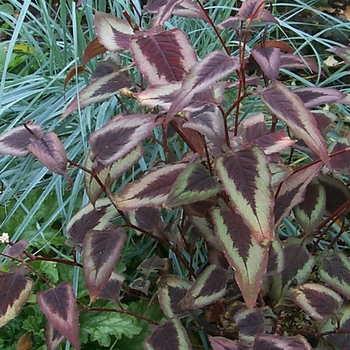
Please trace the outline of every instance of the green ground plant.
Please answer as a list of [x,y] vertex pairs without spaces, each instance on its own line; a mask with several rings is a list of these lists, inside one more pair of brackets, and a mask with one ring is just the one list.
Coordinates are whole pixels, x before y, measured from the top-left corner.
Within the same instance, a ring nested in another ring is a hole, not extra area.
[[[194,349],[349,349],[350,322],[350,281],[348,208],[350,204],[349,175],[348,102],[347,89],[342,85],[348,74],[349,51],[338,38],[349,31],[345,22],[300,1],[284,4],[250,0],[239,3],[223,1],[149,1],[143,10],[138,2],[89,1],[85,4],[62,1],[59,7],[47,1],[24,1],[0,11],[5,29],[13,37],[6,41],[0,96],[2,132],[0,140],[2,193],[1,197],[2,243],[7,244],[1,255],[0,294],[0,344],[3,349],[84,348],[179,350]],[[327,35],[327,25],[318,33],[301,28],[298,15],[305,10],[331,24],[335,37]],[[341,62],[330,71],[323,62],[332,54]],[[29,9],[30,4],[42,15],[37,17]]]

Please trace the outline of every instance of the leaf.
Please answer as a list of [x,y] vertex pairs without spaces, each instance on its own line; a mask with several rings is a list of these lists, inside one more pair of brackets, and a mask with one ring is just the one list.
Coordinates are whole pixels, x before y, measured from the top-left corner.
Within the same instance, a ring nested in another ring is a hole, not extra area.
[[217,194],[222,189],[219,183],[201,163],[193,163],[186,168],[177,178],[171,189],[167,199],[166,204],[169,207],[177,207],[181,205],[193,203],[207,199]]
[[63,342],[65,338],[55,329],[54,328],[50,322],[47,322],[46,327],[45,333],[46,345],[48,350],[54,350],[58,349],[59,345]]
[[164,205],[167,199],[170,190],[175,181],[180,174],[187,166],[187,164],[180,163],[178,164],[174,164],[166,165],[156,170],[125,186],[124,190],[119,194],[115,196],[115,203],[119,209],[128,211],[131,210],[146,206],[155,206]]
[[235,279],[241,291],[246,304],[248,308],[253,308],[260,290],[261,284],[266,272],[268,261],[268,255],[269,247],[258,244],[252,235],[249,228],[238,214],[221,202],[219,207],[213,209],[212,214],[215,230],[215,235],[220,244],[226,258],[229,263],[235,271]]
[[208,338],[213,349],[214,350],[239,350],[239,349],[235,343],[233,341],[223,337],[216,336],[214,337],[210,335],[208,335]]
[[256,308],[253,309],[243,308],[234,314],[233,320],[237,323],[239,330],[239,339],[243,341],[253,342],[257,335],[265,333],[264,317],[260,309]]
[[295,287],[290,289],[290,293],[292,298],[297,305],[301,308],[311,317],[317,321],[323,321],[330,317],[335,315],[336,311],[341,307],[343,301],[341,296],[329,288],[319,284],[315,283],[307,283],[300,286]]
[[107,51],[106,47],[101,44],[98,39],[99,38],[96,38],[91,41],[88,44],[84,50],[82,62],[82,65],[85,66],[89,61],[95,57],[104,53]]
[[172,319],[163,325],[158,327],[142,344],[144,350],[190,350],[192,349],[190,341],[186,332],[180,321],[176,318],[172,318]]
[[277,48],[254,48],[251,53],[255,60],[258,64],[266,77],[274,82],[278,78],[280,65],[280,50]]
[[238,13],[239,17],[245,20],[255,21],[260,19],[266,3],[266,0],[245,0],[240,8]]
[[120,292],[123,283],[125,279],[125,276],[121,273],[116,271],[112,271],[112,273],[105,286],[103,287],[98,296],[99,299],[118,301],[119,292]]
[[231,57],[221,51],[215,51],[206,55],[201,62],[195,64],[186,75],[184,79],[183,84],[176,97],[172,102],[171,106],[168,112],[168,118],[170,118],[190,104],[191,101],[195,94],[208,90],[215,83],[226,77],[239,68],[239,60],[235,57]]
[[98,168],[99,164],[106,166],[110,165],[122,158],[126,156],[138,146],[144,139],[150,135],[159,122],[160,121],[155,121],[157,115],[149,114],[133,114],[135,115],[119,116],[105,125],[100,129],[96,131],[91,135],[89,140],[91,152],[90,158],[93,163],[92,165],[92,169]]
[[[143,155],[143,150],[142,146],[138,146],[132,150],[125,156],[119,159],[111,165],[104,165],[101,163],[97,163],[97,166],[93,170],[96,177],[106,186],[108,180],[111,185],[123,174],[133,166]],[[94,177],[89,173],[85,171],[84,178],[84,185],[87,193],[89,197],[90,202],[94,205],[103,192],[103,189]],[[93,158],[91,151],[89,151],[86,161],[85,167],[92,170],[93,164],[91,158]]]
[[127,212],[131,223],[147,231],[160,232],[163,230],[163,223],[160,222],[161,216],[161,212],[159,208],[145,207],[141,207],[133,211]]
[[160,271],[164,272],[168,271],[170,267],[169,264],[169,259],[165,258],[160,258],[160,257],[156,255],[143,261],[137,268],[138,271],[146,277],[144,278],[149,278],[150,274],[153,273],[157,273]]
[[322,221],[326,206],[326,192],[324,187],[316,180],[308,185],[306,189],[304,201],[297,205],[293,210],[297,221],[304,230],[306,234],[311,234]]
[[94,19],[94,27],[99,41],[108,51],[114,52],[123,49],[128,49],[130,45],[130,41],[134,34],[133,29],[127,21],[119,18],[113,15],[97,11],[96,11]]
[[318,66],[314,61],[309,58],[296,55],[294,54],[288,53],[286,54],[282,54],[280,57],[280,68],[300,69],[304,69],[307,68],[316,73],[320,70]]
[[266,157],[262,150],[257,147],[252,147],[233,153],[224,154],[217,158],[215,166],[219,178],[225,191],[228,195],[236,211],[243,219],[245,224],[256,241],[262,245],[266,244],[273,239],[274,235],[273,226],[273,216],[274,197],[271,186],[271,174]]
[[69,341],[70,341],[77,350],[80,350],[79,339],[79,329],[78,312],[76,304],[76,299],[73,288],[70,282],[65,282],[52,289],[37,293],[37,300],[40,308],[54,328]]
[[54,132],[50,132],[40,137],[32,140],[32,141],[27,147],[30,152],[46,167],[53,172],[57,174],[62,175],[66,179],[72,184],[72,180],[71,179],[66,172],[67,162],[67,158],[65,149],[58,137]]
[[10,257],[17,258],[22,258],[23,253],[25,249],[29,244],[28,240],[24,239],[23,239],[19,241],[15,243],[15,244],[8,248],[4,251],[4,254]]
[[350,299],[350,262],[348,258],[344,253],[338,251],[334,252],[325,258],[324,259],[320,268],[319,274],[323,281],[333,289],[348,299]]
[[108,61],[103,61],[98,64],[95,72],[91,77],[91,83],[80,91],[67,106],[65,111],[61,116],[62,119],[80,108],[83,108],[94,103],[101,102],[117,94],[122,88],[130,88],[133,84],[129,78],[124,73],[119,71],[119,67],[115,63]]
[[16,346],[16,350],[31,350],[33,345],[32,336],[32,334],[28,332],[26,332],[19,338],[17,343]]
[[346,63],[350,65],[350,49],[347,47],[332,47],[328,49],[327,50],[325,50],[333,53],[342,58]]
[[192,284],[188,279],[175,275],[166,274],[166,275],[161,276],[157,283],[158,285],[158,300],[161,307],[165,315],[169,320],[175,316],[181,317],[187,313],[181,306],[180,303],[192,285]]
[[34,283],[33,280],[17,273],[1,273],[0,276],[0,327],[3,327],[5,325],[19,314],[22,308],[27,301],[31,293],[32,289]]
[[118,213],[108,198],[105,198],[97,200],[95,207],[90,203],[85,206],[78,211],[71,219],[68,224],[66,230],[66,235],[72,240],[74,245],[81,245],[87,232],[94,230],[103,230],[107,228],[110,224],[110,220]]
[[185,297],[181,300],[180,305],[184,309],[197,309],[213,303],[218,299],[224,296],[226,291],[226,283],[228,274],[227,270],[217,265],[211,264],[201,273],[187,292]]
[[27,147],[32,141],[33,133],[36,135],[42,135],[42,125],[38,124],[33,124],[30,122],[26,124],[26,128],[24,125],[13,128],[6,132],[0,135],[0,154],[16,156],[22,157],[27,155],[28,151]]
[[276,200],[274,211],[275,215],[275,227],[278,227],[282,221],[283,218],[287,217],[292,209],[297,205],[303,201],[306,189],[309,183],[317,176],[321,169],[323,165],[319,163],[311,165],[301,171],[296,171],[284,181],[280,187]]
[[292,350],[296,349],[301,350],[312,350],[311,346],[305,338],[300,335],[295,336],[286,338],[278,335],[271,335],[266,334],[260,335],[255,338],[253,350]]
[[328,103],[335,103],[340,100],[346,96],[346,94],[336,89],[329,88],[311,87],[305,88],[298,88],[293,90],[293,94],[294,93],[299,96],[307,108],[311,108],[317,106]]
[[176,28],[171,30],[158,32],[154,30],[139,32],[131,42],[131,48],[135,63],[142,74],[146,77],[148,84],[152,86],[160,84],[182,81],[186,73],[193,65],[197,63],[197,56],[186,35],[179,29]]
[[269,87],[260,94],[262,100],[265,104],[276,117],[286,123],[293,132],[295,136],[303,140],[309,148],[315,152],[328,167],[330,167],[329,157],[325,140],[318,128],[315,118],[309,110],[307,109],[298,95],[291,91],[281,83],[276,81]]
[[344,138],[339,138],[335,144],[330,148],[330,153],[335,154],[336,152],[340,152],[340,153],[334,156],[331,156],[331,163],[332,169],[336,170],[341,173],[349,173],[350,171],[350,147],[349,149],[350,144],[349,139],[346,137],[342,137]]
[[281,274],[285,268],[285,255],[283,243],[281,241],[278,237],[276,237],[270,246],[269,252],[269,256],[267,270],[267,275],[271,276]]
[[83,246],[82,260],[84,269],[84,279],[90,295],[90,303],[94,303],[102,289],[107,283],[119,259],[127,237],[124,229],[120,228],[115,230],[103,231],[91,230],[85,236]]

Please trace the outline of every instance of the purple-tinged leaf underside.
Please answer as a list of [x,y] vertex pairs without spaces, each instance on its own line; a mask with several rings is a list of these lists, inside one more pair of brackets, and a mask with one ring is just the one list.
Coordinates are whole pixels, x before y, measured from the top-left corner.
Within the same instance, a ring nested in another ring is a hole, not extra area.
[[319,105],[329,103],[335,103],[340,100],[346,96],[346,94],[336,89],[329,88],[313,87],[308,87],[306,88],[298,88],[293,90],[293,92],[300,97],[304,104],[308,108],[312,108]]
[[189,280],[176,275],[172,275],[166,274],[159,279],[158,284],[158,300],[161,307],[163,311],[165,316],[170,319],[176,316],[181,317],[188,312],[182,309],[179,304],[184,297],[192,285],[192,284]]
[[268,263],[267,270],[266,274],[269,276],[277,275],[281,274],[285,267],[285,257],[284,246],[280,239],[277,236],[270,245]]
[[280,57],[280,68],[301,69],[309,69],[314,72],[318,72],[319,71],[319,67],[318,66],[314,61],[309,58],[302,57],[294,54],[288,53],[286,54],[282,54]]
[[80,350],[79,339],[79,329],[78,312],[76,304],[76,299],[72,285],[67,281],[52,289],[37,293],[37,299],[39,307],[53,327],[55,329],[69,341],[78,350]]
[[341,58],[349,65],[350,65],[350,48],[348,47],[332,47],[326,50],[327,51],[331,52],[335,54]]
[[347,256],[343,253],[338,251],[339,252],[334,252],[325,258],[322,263],[319,273],[323,281],[333,289],[348,299],[350,299],[350,262]]
[[22,258],[23,253],[26,248],[29,244],[29,243],[27,239],[22,239],[11,246],[4,251],[4,255],[8,256],[6,257],[18,258]]
[[152,86],[156,85],[182,81],[186,73],[193,65],[197,63],[197,56],[192,46],[191,46],[185,33],[176,28],[171,30],[158,32],[148,31],[139,32],[137,36],[131,40],[131,48],[135,63],[142,74],[146,77],[148,84]]
[[64,112],[61,117],[62,119],[80,108],[83,108],[94,103],[101,102],[117,94],[120,89],[126,88],[130,88],[133,84],[125,74],[121,72],[115,71],[111,66],[113,63],[105,61],[99,64],[104,64],[103,75],[101,71],[97,73],[101,73],[101,77],[91,80],[90,84],[81,90],[73,99],[69,104]]
[[266,156],[260,148],[256,147],[244,149],[235,153],[228,153],[221,156],[217,159],[215,166],[218,176],[222,183],[223,188],[228,195],[236,211],[243,219],[255,240],[259,243],[264,245],[273,240],[274,235],[273,224],[273,217],[274,197],[271,185],[271,175]]
[[187,292],[185,297],[181,300],[180,305],[183,309],[197,309],[213,303],[217,300],[225,295],[226,291],[226,285],[228,273],[227,270],[217,265],[211,264],[203,271],[195,281],[191,287]]
[[91,152],[90,157],[93,163],[92,168],[98,168],[99,164],[105,165],[110,165],[129,154],[133,150],[146,138],[151,134],[153,130],[161,120],[155,121],[157,115],[149,114],[133,114],[135,115],[119,116],[105,125],[100,129],[96,131],[91,135],[89,140]]
[[102,289],[107,283],[119,259],[127,237],[122,227],[115,230],[101,231],[92,230],[88,232],[85,236],[83,244],[83,250],[82,259],[84,270],[84,279],[90,295],[90,302],[95,302]]
[[239,329],[239,339],[243,341],[253,342],[257,335],[265,333],[264,317],[260,309],[256,308],[253,309],[243,308],[236,312],[233,318],[237,324]]
[[318,174],[322,168],[323,164],[321,163],[317,163],[308,167],[302,171],[295,172],[283,182],[280,188],[277,196],[274,210],[275,216],[275,227],[278,227],[284,218],[287,217],[293,208],[304,200],[305,191],[308,185]]
[[305,198],[303,202],[302,202],[293,209],[296,219],[299,224],[304,230],[306,234],[312,233],[315,229],[321,222],[326,208],[326,192],[324,187],[317,181],[313,181],[307,186],[305,194]]
[[305,284],[295,287],[290,288],[290,293],[292,298],[297,305],[302,309],[311,317],[317,321],[321,322],[325,320],[330,317],[334,316],[337,310],[339,309],[343,302],[342,297],[331,289],[322,285],[315,283],[305,283]]
[[193,163],[186,168],[177,178],[171,189],[166,202],[166,206],[171,207],[177,207],[183,205],[205,200],[217,194],[221,189],[220,183],[209,172],[201,163]]
[[189,338],[185,329],[182,325],[179,319],[173,318],[162,326],[158,326],[154,332],[146,339],[143,341],[142,345],[144,350],[192,350],[191,344]]
[[259,48],[257,49],[253,49],[251,53],[253,57],[260,67],[265,76],[269,79],[273,81],[277,80],[279,75],[280,61],[280,49],[276,48]]
[[129,49],[131,39],[134,35],[133,29],[127,21],[119,18],[114,15],[96,11],[94,19],[94,26],[99,42],[109,51],[114,52],[118,51],[122,49]]
[[14,273],[1,273],[0,276],[0,328],[5,325],[19,314],[22,308],[27,301],[31,293],[32,289],[34,283],[32,279],[26,277],[20,274]]
[[116,210],[108,198],[104,198],[96,201],[95,206],[89,203],[78,211],[70,220],[67,226],[66,233],[69,238],[72,242],[73,246],[82,244],[84,240],[85,235],[90,231],[95,230],[103,230],[110,226],[110,222],[117,214]]
[[240,8],[238,13],[239,17],[243,20],[255,21],[260,20],[260,18],[264,9],[266,2],[266,0],[245,0]]
[[[27,146],[32,142],[33,135],[38,135],[42,136],[42,125],[38,124],[27,123],[27,128],[23,125],[13,128],[6,132],[0,135],[0,154],[24,157],[29,153]],[[30,129],[33,133],[33,134],[26,129]]]
[[216,83],[230,74],[239,68],[239,61],[237,58],[228,56],[227,54],[221,51],[214,51],[214,52],[207,54],[202,61],[194,65],[186,75],[181,89],[174,100],[168,112],[169,118],[173,116],[178,112],[183,110],[187,106],[189,105],[194,95],[200,92],[206,91]]
[[[142,146],[138,146],[133,150],[132,150],[126,155],[115,162],[111,165],[106,166],[101,163],[98,163],[96,168],[94,168],[94,173],[99,179],[102,183],[106,185],[107,177],[110,184],[114,183],[117,179],[134,165],[143,155],[143,150]],[[86,191],[92,204],[95,205],[96,201],[100,196],[104,192],[100,185],[94,177],[90,173],[85,172],[84,179],[84,183]],[[92,169],[94,163],[91,161],[92,155],[90,150],[85,165],[87,169]]]
[[64,340],[65,339],[63,335],[62,335],[54,328],[50,322],[47,322],[45,332],[45,338],[46,342],[47,350],[56,350],[59,346]]
[[276,335],[263,334],[265,335],[260,335],[255,338],[253,350],[297,350],[295,349],[302,350],[312,350],[311,346],[308,342],[303,336],[299,335],[292,337],[288,337],[288,338]]
[[245,224],[240,215],[221,202],[220,207],[212,209],[212,217],[214,224],[216,237],[224,253],[227,260],[235,271],[235,279],[241,291],[246,304],[250,308],[254,307],[261,285],[267,269],[269,246],[262,246],[258,244],[252,235],[249,227]]
[[98,299],[117,301],[119,300],[119,293],[122,287],[122,285],[125,279],[125,276],[121,273],[117,271],[112,271],[112,273],[106,284],[101,290],[98,296]]
[[179,175],[187,166],[187,164],[180,163],[178,164],[172,164],[163,166],[163,167],[153,171],[137,180],[125,186],[121,193],[115,195],[115,203],[119,209],[128,211],[147,206],[161,206],[165,204],[171,188]]
[[265,104],[276,117],[286,123],[293,132],[295,136],[303,140],[308,147],[316,153],[325,164],[325,165],[330,166],[329,158],[326,143],[324,138],[317,126],[317,122],[312,114],[305,106],[300,97],[290,90],[280,82],[276,81],[269,87],[260,94],[262,100]]
[[163,1],[158,1],[157,11],[153,11],[149,12],[152,7],[154,10],[154,5],[156,5],[151,3],[150,6],[146,5],[144,9],[145,9],[146,12],[151,13],[155,13],[158,15],[152,19],[152,27],[160,26],[164,26],[164,24],[172,15],[175,8],[178,4],[182,2],[182,0],[170,0],[165,2]]
[[208,335],[208,338],[213,349],[214,350],[239,350],[239,349],[235,343],[235,342],[229,339],[223,337],[217,336],[213,337],[213,336]]

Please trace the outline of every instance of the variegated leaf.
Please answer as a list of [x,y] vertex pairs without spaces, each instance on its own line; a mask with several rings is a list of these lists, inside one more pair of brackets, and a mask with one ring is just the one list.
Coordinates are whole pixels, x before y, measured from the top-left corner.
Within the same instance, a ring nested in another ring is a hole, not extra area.
[[179,319],[173,318],[163,325],[157,327],[149,337],[143,341],[142,345],[144,350],[192,350],[191,344],[186,331],[182,325]]
[[193,284],[189,280],[176,275],[172,275],[166,274],[161,277],[158,282],[158,300],[161,307],[166,317],[169,318],[176,316],[180,317],[187,313],[180,305],[181,300],[184,298],[187,292]]
[[98,299],[117,301],[119,300],[118,296],[125,278],[125,276],[121,273],[117,271],[112,271],[112,273],[105,286],[103,287],[98,296]]
[[305,283],[305,284],[295,287],[290,288],[290,293],[292,298],[297,305],[302,309],[311,317],[317,321],[323,321],[330,317],[335,315],[336,311],[339,309],[343,302],[342,297],[331,289],[322,285],[315,283]]
[[317,126],[317,122],[312,114],[306,107],[299,96],[294,93],[281,83],[276,81],[269,87],[260,94],[262,100],[275,116],[286,123],[293,132],[295,136],[303,140],[308,147],[317,154],[324,163],[330,168],[330,163],[326,143],[324,138]]
[[[107,177],[110,184],[114,183],[117,179],[134,165],[143,155],[143,150],[142,146],[138,146],[133,150],[132,150],[125,156],[121,158],[115,162],[111,165],[103,165],[102,163],[98,163],[94,169],[94,173],[104,185],[107,183]],[[84,179],[84,183],[86,191],[92,204],[95,205],[96,201],[100,196],[102,194],[103,190],[100,185],[95,178],[89,173],[85,171]],[[91,158],[93,157],[91,151],[90,151],[87,158],[85,167],[88,169],[92,169],[93,165]]]
[[187,166],[187,164],[180,163],[178,164],[172,164],[163,166],[163,167],[153,171],[137,180],[125,186],[122,192],[116,195],[115,196],[115,203],[119,209],[128,211],[147,206],[161,206],[165,204],[172,186],[180,174]]
[[149,85],[168,84],[168,83],[182,81],[186,73],[193,65],[197,63],[197,57],[193,48],[190,44],[186,35],[179,29],[176,28],[168,31],[158,31],[152,30],[139,32],[131,42],[131,49],[136,64],[141,73],[146,77]]
[[253,342],[257,335],[265,333],[265,322],[264,316],[262,312],[259,308],[250,309],[246,308],[239,309],[239,311],[235,313],[233,319],[237,324],[239,328],[239,339],[248,342]]
[[308,342],[303,336],[299,335],[292,337],[283,337],[278,335],[274,335],[264,334],[265,335],[260,335],[255,338],[253,350],[258,350],[312,350],[311,346]]
[[249,228],[238,214],[221,202],[220,207],[213,209],[212,216],[215,228],[215,233],[216,237],[219,242],[227,260],[235,271],[235,278],[244,298],[246,305],[250,308],[254,307],[261,285],[267,269],[269,246],[262,246],[256,242]]
[[319,67],[318,66],[314,61],[309,58],[303,56],[299,56],[295,54],[289,53],[280,56],[280,68],[301,69],[309,69],[314,72],[318,72],[319,71]]
[[90,295],[90,303],[94,303],[102,289],[107,283],[119,259],[126,240],[126,234],[122,228],[119,228],[115,230],[101,231],[93,230],[88,232],[85,236],[83,244],[83,251],[82,258],[84,270],[84,279]]
[[193,163],[186,168],[178,177],[172,187],[168,196],[166,203],[167,207],[175,207],[186,204],[189,204],[205,200],[217,194],[222,189],[219,183],[201,163]]
[[277,48],[254,48],[251,53],[255,60],[258,64],[266,77],[274,82],[278,78],[280,65],[280,50]]
[[330,103],[334,103],[340,100],[346,96],[346,94],[336,89],[329,88],[313,87],[308,87],[306,88],[298,88],[293,90],[293,94],[294,93],[299,96],[307,108],[311,108],[323,104]]
[[239,17],[244,20],[254,21],[260,20],[263,11],[266,3],[266,0],[245,0],[240,8],[240,9],[238,13]]
[[281,187],[279,188],[278,195],[276,201],[274,210],[275,216],[275,227],[278,227],[282,221],[283,218],[287,217],[292,209],[297,205],[303,201],[305,192],[308,185],[317,175],[320,171],[323,165],[319,163],[317,163],[308,167],[302,171],[295,172],[283,182]]
[[65,282],[54,288],[37,293],[37,300],[40,308],[54,328],[69,341],[74,346],[76,350],[80,350],[79,339],[79,329],[78,312],[76,304],[76,299],[72,285],[69,282]]
[[31,293],[32,289],[34,283],[32,279],[26,277],[18,273],[1,273],[0,276],[0,327],[3,327],[5,325],[19,314],[22,308],[27,301]]
[[42,125],[38,124],[33,124],[29,121],[26,125],[26,127],[23,125],[13,128],[6,132],[0,135],[0,154],[15,156],[26,156],[29,152],[27,147],[32,141],[34,135],[42,136]]
[[50,322],[48,321],[46,325],[45,331],[45,335],[47,350],[54,350],[58,349],[59,345],[63,342],[65,338],[55,329],[54,328]]
[[273,224],[274,214],[273,216],[274,198],[271,186],[271,175],[266,156],[260,148],[256,147],[251,147],[235,153],[228,153],[223,155],[218,158],[215,165],[218,176],[226,193],[228,194],[235,209],[243,219],[256,241],[261,244],[267,244],[274,238]]
[[196,309],[201,308],[214,302],[218,299],[224,296],[226,291],[226,283],[228,274],[227,270],[217,265],[211,264],[202,272],[191,287],[187,292],[185,297],[181,300],[180,305],[183,309]]
[[213,349],[214,350],[239,350],[238,346],[235,343],[235,342],[229,339],[223,337],[217,336],[212,336],[208,335],[208,338]]
[[320,276],[325,283],[330,286],[336,291],[348,299],[350,299],[350,262],[348,257],[344,253],[337,251],[324,258],[321,266],[319,272]]
[[276,237],[270,246],[269,253],[269,258],[268,262],[267,273],[266,274],[270,276],[273,275],[277,275],[281,274],[285,267],[285,257],[284,246],[280,239]]
[[92,230],[103,230],[107,228],[110,224],[110,220],[118,214],[116,210],[108,198],[104,198],[96,201],[95,206],[88,204],[82,208],[72,217],[67,226],[66,233],[69,238],[72,242],[66,242],[74,245],[80,245],[83,243],[85,235]]
[[[330,146],[330,153],[332,154],[336,154],[335,156],[331,156],[331,163],[332,169],[337,170],[337,172],[342,173],[349,173],[350,171],[350,141],[347,137],[344,137],[340,138]],[[335,153],[340,152],[339,155]]]
[[124,157],[137,147],[145,138],[149,136],[161,120],[160,118],[155,122],[156,116],[152,114],[133,114],[135,115],[119,116],[108,123],[91,135],[89,140],[91,152],[90,157],[93,163],[92,168],[98,168],[99,162],[103,165],[111,165],[115,162]]
[[114,15],[96,11],[94,19],[94,26],[99,42],[108,50],[112,52],[117,51],[121,49],[129,49],[130,41],[133,36],[133,29],[127,21],[119,18]]

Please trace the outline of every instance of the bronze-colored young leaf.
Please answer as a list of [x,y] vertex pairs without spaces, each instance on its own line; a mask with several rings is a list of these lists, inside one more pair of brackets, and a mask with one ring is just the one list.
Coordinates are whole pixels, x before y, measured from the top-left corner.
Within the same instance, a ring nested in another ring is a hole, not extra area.
[[210,336],[209,334],[208,338],[213,349],[214,350],[239,350],[238,346],[235,343],[235,342],[229,339],[223,337],[217,336]]
[[189,280],[179,276],[166,274],[161,277],[158,282],[158,300],[161,307],[166,317],[170,319],[176,316],[180,317],[187,313],[181,306],[180,303],[185,296],[189,289],[191,288],[192,284]]
[[277,48],[254,48],[251,53],[255,60],[257,62],[265,76],[269,79],[273,81],[277,80],[279,74],[280,64],[280,50]]
[[33,334],[29,332],[25,332],[18,340],[16,346],[16,350],[32,350],[33,344],[32,335]]
[[54,328],[69,341],[78,350],[80,350],[79,339],[79,329],[78,312],[76,304],[76,299],[72,285],[68,282],[65,282],[52,289],[37,293],[37,300],[40,308]]
[[319,272],[320,276],[324,282],[346,298],[350,299],[350,262],[347,256],[343,252],[337,251],[324,258],[321,266]]
[[110,300],[115,301],[119,301],[119,293],[121,289],[123,283],[125,279],[125,276],[121,273],[117,271],[112,271],[112,273],[105,286],[103,287],[98,296],[99,299]]
[[107,228],[110,224],[110,220],[117,214],[116,210],[109,200],[108,198],[98,199],[94,206],[90,203],[85,206],[78,211],[71,219],[68,224],[66,230],[66,235],[72,240],[71,244],[76,245],[80,245],[83,243],[85,235],[90,231],[95,230],[103,230]]
[[126,156],[138,146],[144,139],[150,135],[159,122],[155,121],[157,115],[149,114],[133,114],[135,115],[121,116],[117,117],[92,134],[89,141],[91,150],[90,159],[93,161],[92,168],[98,168],[99,163],[106,166],[110,165],[122,158]]
[[324,187],[316,180],[308,185],[306,189],[304,201],[297,205],[293,210],[297,221],[307,234],[309,234],[313,232],[317,226],[317,225],[321,223],[326,207],[326,192]]
[[246,304],[250,308],[254,307],[264,277],[267,270],[269,246],[263,246],[257,243],[250,230],[243,220],[241,216],[222,202],[219,207],[213,209],[212,214],[215,230],[216,237],[219,242],[227,260],[235,271],[235,279],[241,291]]
[[125,186],[124,190],[119,194],[115,196],[115,203],[119,209],[128,211],[131,210],[146,206],[161,206],[166,202],[168,195],[172,186],[180,174],[187,166],[187,164],[180,163],[178,164],[171,164],[163,166],[163,167],[153,171],[137,180]]
[[280,82],[277,81],[263,91],[260,95],[263,102],[277,118],[285,122],[293,132],[295,136],[303,140],[308,147],[317,154],[324,163],[330,168],[330,163],[326,143],[322,134],[318,128],[315,118],[305,105],[299,96],[293,92]]
[[94,18],[94,25],[97,36],[100,43],[108,50],[112,52],[118,51],[122,49],[129,49],[130,41],[134,34],[133,29],[127,21],[119,18],[113,15],[97,11]]
[[84,237],[82,259],[84,270],[84,279],[90,295],[90,303],[95,302],[102,289],[107,283],[119,259],[127,237],[123,228],[119,228],[115,230],[98,231],[96,230],[89,231]]
[[140,32],[131,42],[131,49],[136,64],[140,71],[146,78],[150,86],[182,81],[186,73],[193,65],[197,63],[197,56],[192,46],[191,46],[185,33],[176,28],[168,31],[157,31],[153,30]]
[[191,344],[189,338],[185,329],[182,325],[179,319],[173,318],[163,325],[157,327],[149,337],[143,341],[142,345],[144,350],[192,350]]
[[323,321],[330,317],[334,316],[337,310],[339,309],[343,302],[342,297],[331,289],[322,285],[315,283],[305,283],[305,284],[295,287],[290,288],[290,293],[292,298],[297,305],[301,308],[311,317],[317,321]]
[[265,335],[260,335],[255,338],[253,350],[293,350],[312,350],[311,346],[308,342],[303,336],[299,335],[292,337],[283,337],[278,335],[274,335],[264,334]]
[[304,200],[304,195],[307,187],[310,182],[317,176],[321,169],[323,165],[319,163],[311,165],[302,171],[297,171],[283,181],[282,185],[280,186],[276,200],[274,211],[275,215],[275,227],[278,227],[284,218],[287,217],[293,208]]
[[64,336],[59,333],[52,325],[49,321],[48,321],[46,325],[45,334],[45,338],[46,342],[47,350],[56,350],[59,346],[64,340],[65,339]]
[[88,44],[84,50],[84,52],[82,62],[83,66],[85,66],[89,61],[95,57],[104,53],[107,51],[106,47],[101,44],[97,38],[96,38],[91,41]]
[[257,335],[265,333],[265,329],[264,318],[262,311],[258,308],[251,309],[243,308],[236,312],[233,317],[239,328],[239,339],[249,342],[253,342]]
[[[115,162],[111,165],[105,165],[99,162],[93,170],[96,177],[98,177],[102,184],[106,185],[107,179],[108,178],[109,183],[112,184],[123,174],[133,166],[143,155],[143,150],[142,146],[138,146],[133,150],[132,150],[125,156],[121,158]],[[96,178],[89,173],[85,172],[84,177],[84,183],[86,191],[89,197],[91,203],[94,205],[103,192],[103,189],[97,181]],[[88,156],[86,160],[86,168],[92,170],[93,166],[92,158],[93,158],[91,151],[89,151]]]
[[220,180],[225,191],[231,199],[232,204],[237,212],[243,219],[251,234],[258,243],[267,245],[274,238],[273,221],[274,217],[273,213],[274,201],[274,197],[271,185],[271,174],[266,156],[260,148],[256,147],[252,147],[233,153],[227,153],[220,156],[217,160],[215,166]]
[[[0,135],[0,154],[25,157],[29,152],[27,147],[32,141],[33,135],[42,135],[42,125],[38,124],[27,123],[27,129],[24,125],[13,128],[6,132]],[[27,130],[30,129],[30,131]]]
[[27,301],[30,295],[34,283],[32,279],[26,277],[18,273],[1,273],[0,276],[0,327],[3,327],[5,325],[19,314],[22,308]]
[[196,309],[201,308],[214,302],[225,295],[227,278],[228,274],[227,270],[217,265],[211,264],[202,272],[191,287],[187,292],[186,295],[180,303],[180,306],[184,309]]
[[193,163],[186,168],[178,177],[172,187],[168,196],[166,203],[167,207],[177,207],[185,204],[189,204],[205,200],[217,194],[221,189],[220,183],[209,172],[201,163]]

